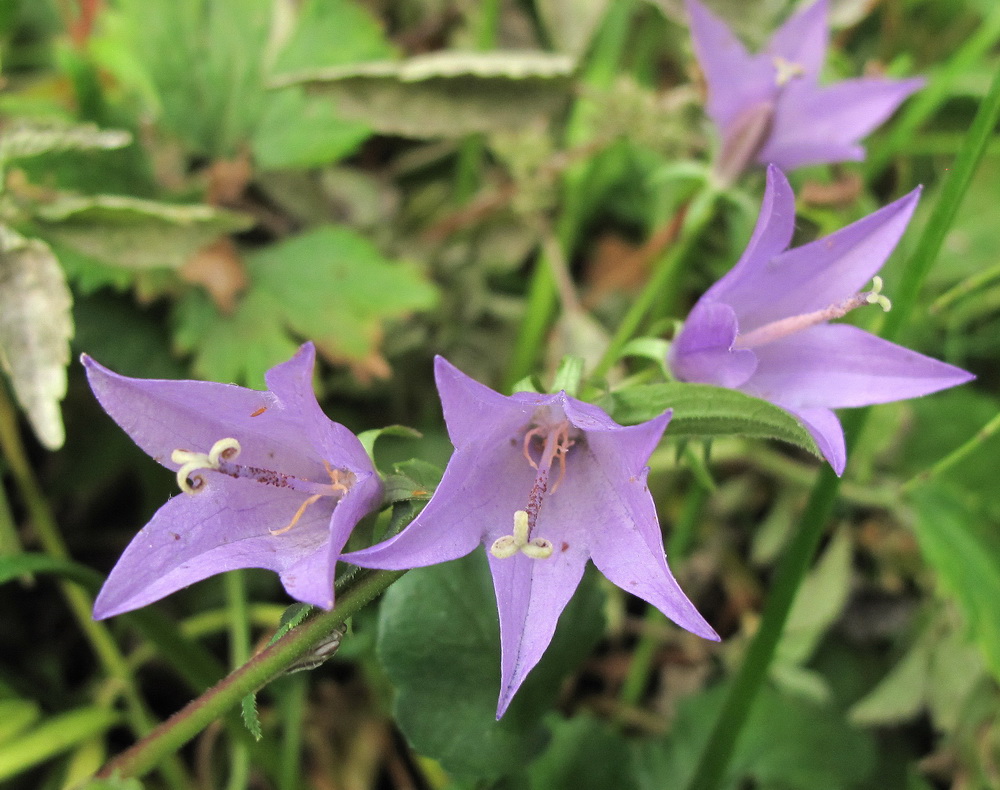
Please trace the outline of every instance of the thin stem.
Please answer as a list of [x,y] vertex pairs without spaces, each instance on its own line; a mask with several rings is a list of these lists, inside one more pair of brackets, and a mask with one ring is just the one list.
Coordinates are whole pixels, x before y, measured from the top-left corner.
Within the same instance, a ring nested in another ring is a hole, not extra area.
[[713,217],[718,194],[711,186],[692,200],[676,243],[666,254],[660,257],[649,281],[622,319],[605,353],[592,373],[592,378],[597,381],[605,376],[617,360],[623,348],[633,337],[657,302],[665,302],[668,309],[672,308],[676,295],[676,284],[682,265],[689,256]]
[[278,790],[298,790],[301,761],[300,757],[303,735],[303,721],[306,709],[306,693],[308,688],[305,675],[297,674],[288,678],[281,699],[284,727],[280,758],[280,770],[278,780]]
[[257,690],[271,681],[402,576],[406,571],[380,571],[358,575],[354,584],[341,593],[334,609],[311,618],[274,644],[264,649],[242,666],[160,725],[146,737],[107,763],[98,774],[101,779],[117,774],[124,778],[142,776],[166,757],[180,748],[215,720],[221,717],[247,694]]
[[[837,497],[840,480],[826,465],[818,477],[802,519],[779,563],[758,630],[733,681],[687,790],[715,790],[720,787],[729,767],[733,752],[760,688],[766,678],[795,596],[810,566]],[[916,246],[916,251],[906,264],[901,281],[905,286],[884,326],[882,337],[893,338],[914,310],[921,287],[955,215],[1000,114],[1000,72],[997,72],[987,95],[981,103],[952,169],[948,172],[931,215]],[[843,420],[848,449],[852,447],[868,416],[870,408],[849,412]]]
[[[59,587],[70,611],[94,652],[105,673],[120,685],[125,702],[127,722],[136,737],[142,737],[151,731],[155,720],[144,704],[127,662],[105,625],[94,620],[91,615],[93,602],[85,590],[73,582],[60,580]],[[6,459],[36,534],[45,552],[55,558],[70,561],[70,554],[61,536],[54,516],[30,465],[20,435],[14,409],[5,387],[0,386],[0,449]],[[181,790],[191,785],[180,762],[175,758],[166,763],[163,769],[164,777],[172,787]]]
[[931,305],[929,310],[930,314],[939,314],[977,290],[990,285],[993,281],[1000,280],[1000,265],[995,265],[973,275],[964,280],[937,298]]
[[[529,374],[538,357],[557,304],[557,290],[549,265],[541,258],[536,262],[529,287],[525,318],[519,327],[507,373],[504,379],[504,391],[509,391],[514,384]],[[590,87],[604,89],[611,86],[627,45],[634,7],[632,0],[618,0],[610,5],[584,72],[582,82]],[[558,223],[557,239],[566,257],[572,256],[583,220],[582,183],[588,172],[587,162],[565,170],[562,184],[563,210]],[[565,143],[568,147],[578,146],[590,139],[589,114],[592,110],[592,99],[583,96],[575,102],[566,128]]]
[[[235,570],[222,575],[229,613],[229,645],[230,663],[235,668],[245,663],[249,659],[251,638],[245,576],[243,570]],[[226,790],[245,790],[249,784],[250,762],[250,745],[244,740],[231,741],[230,750],[229,775]]]
[[983,444],[1000,431],[1000,413],[999,413],[972,437],[928,469],[916,475],[901,486],[904,493],[910,493],[916,488],[939,476],[958,464],[979,449]]

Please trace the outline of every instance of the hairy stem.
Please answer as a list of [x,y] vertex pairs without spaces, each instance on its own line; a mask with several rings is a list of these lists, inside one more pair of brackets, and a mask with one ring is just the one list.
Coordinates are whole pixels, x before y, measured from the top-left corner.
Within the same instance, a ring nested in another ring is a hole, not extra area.
[[378,571],[358,574],[354,584],[342,592],[334,609],[311,618],[271,646],[267,647],[221,681],[161,724],[147,736],[107,763],[97,775],[103,778],[119,775],[124,778],[142,776],[166,757],[180,748],[210,724],[238,704],[245,695],[259,689],[278,676],[368,603],[377,597],[403,575],[406,571]]

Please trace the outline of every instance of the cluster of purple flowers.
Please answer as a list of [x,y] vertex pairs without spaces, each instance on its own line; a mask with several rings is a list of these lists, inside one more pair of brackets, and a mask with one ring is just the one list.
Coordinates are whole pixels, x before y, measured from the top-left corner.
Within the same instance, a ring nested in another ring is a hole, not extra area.
[[[439,356],[435,364],[436,381],[454,453],[429,504],[406,529],[377,546],[341,554],[354,525],[382,505],[383,483],[359,439],[322,413],[312,389],[314,348],[307,343],[288,361],[268,371],[266,391],[198,381],[141,380],[120,376],[84,356],[89,381],[102,406],[150,456],[176,473],[181,494],[169,500],[127,547],[98,596],[94,613],[99,619],[137,608],[212,574],[247,566],[274,569],[291,597],[324,608],[333,607],[334,571],[338,559],[368,568],[399,569],[426,566],[464,556],[482,544],[488,554],[499,609],[502,653],[498,718],[550,642],[558,619],[581,579],[588,558],[611,582],[651,603],[679,625],[710,640],[719,638],[681,590],[667,566],[655,505],[646,484],[647,463],[669,423],[670,412],[638,426],[620,426],[599,408],[563,393],[501,395],[466,376]],[[888,307],[877,273],[897,243],[915,209],[919,190],[823,239],[789,250],[796,210],[791,188],[779,168],[862,157],[857,140],[884,119],[921,81],[857,80],[821,88],[817,82],[827,39],[825,0],[790,18],[761,54],[750,55],[726,27],[695,0],[687,0],[694,41],[708,84],[708,111],[723,138],[717,173],[729,180],[753,163],[770,163],[759,221],[745,252],[732,270],[701,296],[673,343],[668,362],[676,379],[738,389],[787,409],[802,422],[839,475],[846,464],[843,434],[833,410],[924,395],[971,379],[967,372],[913,352],[835,319],[867,304]]]

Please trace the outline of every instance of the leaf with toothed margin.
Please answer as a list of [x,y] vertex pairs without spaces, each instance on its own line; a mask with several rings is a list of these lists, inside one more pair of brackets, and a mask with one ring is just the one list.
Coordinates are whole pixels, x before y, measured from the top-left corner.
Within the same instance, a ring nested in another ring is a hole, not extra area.
[[248,216],[202,204],[177,205],[118,195],[98,195],[85,197],[66,196],[36,207],[34,211],[37,232],[46,238],[100,261],[136,270],[160,267],[177,268],[184,264],[195,251],[225,234],[245,230],[254,223]]
[[454,775],[493,779],[519,770],[542,749],[548,737],[542,718],[552,707],[563,679],[587,656],[603,632],[603,596],[594,574],[588,572],[561,618],[554,637],[544,657],[527,678],[501,721],[494,720],[500,683],[499,629],[496,602],[484,552],[478,549],[463,559],[411,571],[385,593],[380,611],[376,653],[397,690],[394,707],[397,723],[416,751],[440,761],[443,767]]
[[335,102],[341,116],[367,123],[376,131],[420,138],[458,137],[475,132],[492,132],[501,129],[522,128],[536,119],[559,109],[569,96],[570,80],[576,62],[570,57],[535,51],[454,52],[445,50],[400,61],[377,61],[345,66],[298,71],[275,78],[275,86],[303,84],[312,95],[324,96]]

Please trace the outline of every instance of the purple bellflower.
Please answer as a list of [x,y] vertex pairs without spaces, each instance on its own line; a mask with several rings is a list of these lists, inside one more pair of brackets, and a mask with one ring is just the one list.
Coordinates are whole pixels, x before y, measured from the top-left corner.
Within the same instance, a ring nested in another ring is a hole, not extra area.
[[[795,205],[792,189],[780,169],[769,167],[766,190],[758,222],[745,252],[736,265],[699,299],[672,345],[668,361],[674,376],[681,381],[706,383],[739,390],[771,402],[791,412],[802,422],[838,475],[845,469],[846,453],[842,428],[832,409],[877,404],[924,395],[969,381],[974,376],[956,367],[921,355],[848,324],[828,323],[863,305],[876,304],[887,310],[890,306],[876,275],[902,235],[919,198],[919,189],[837,232],[800,247],[788,249],[794,229]],[[866,283],[875,280],[871,291],[861,291]]]
[[684,628],[708,639],[719,639],[678,586],[667,567],[657,515],[646,482],[648,459],[669,422],[669,413],[640,425],[623,428],[600,409],[561,393],[546,395],[525,392],[506,397],[472,380],[439,356],[434,369],[449,434],[455,449],[436,492],[424,510],[403,532],[383,543],[342,557],[345,561],[372,568],[397,569],[425,566],[464,556],[481,544],[486,547],[498,604],[501,642],[501,688],[496,717],[502,716],[519,686],[541,657],[552,638],[559,617],[580,582],[588,557],[614,583],[651,603]]
[[697,0],[686,0],[694,48],[708,87],[707,111],[722,136],[722,148],[715,168],[720,181],[731,184],[750,164],[774,164],[787,171],[807,165],[864,159],[865,151],[857,142],[886,120],[905,99],[925,83],[921,78],[902,80],[867,78],[847,80],[822,87],[818,82],[828,41],[827,0],[820,0],[789,18],[775,33],[763,51],[751,55],[730,29]]
[[334,567],[354,525],[381,502],[382,484],[360,441],[343,426],[325,417],[311,389],[315,347],[305,343],[291,359],[266,372],[267,392],[211,382],[138,379],[118,375],[86,356],[82,357],[92,389],[105,410],[148,455],[176,473],[181,494],[170,499],[135,537],[112,570],[95,603],[94,617],[100,619],[147,605],[187,585],[223,571],[254,567],[277,571],[290,597],[327,609],[333,606]]

